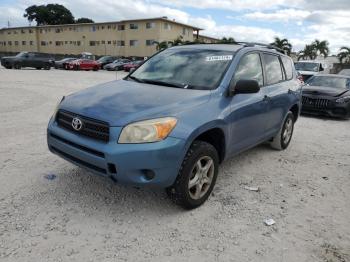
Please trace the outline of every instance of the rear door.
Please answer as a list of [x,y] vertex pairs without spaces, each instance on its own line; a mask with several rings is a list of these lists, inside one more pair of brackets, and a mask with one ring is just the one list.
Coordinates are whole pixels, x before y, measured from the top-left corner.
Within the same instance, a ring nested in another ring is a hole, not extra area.
[[[289,95],[289,81],[293,76],[293,71],[286,76],[284,68],[282,65],[281,57],[277,54],[271,53],[263,53],[262,55],[264,63],[264,70],[266,82],[265,92],[266,96],[269,101],[267,111],[268,109],[267,128],[267,132],[272,134],[279,130],[283,122],[285,116],[290,104]],[[291,67],[287,70],[290,72]]]
[[[234,154],[257,144],[265,137],[267,104],[263,88],[259,92],[254,94],[237,94],[232,97],[232,100],[230,105],[231,111],[229,118],[230,124],[230,130],[231,136],[230,141],[232,153]],[[261,58],[259,52],[251,52],[246,54],[241,58],[233,77],[231,81],[233,81],[233,85],[239,80],[243,79],[248,80],[256,80],[262,88],[264,85],[263,70]]]

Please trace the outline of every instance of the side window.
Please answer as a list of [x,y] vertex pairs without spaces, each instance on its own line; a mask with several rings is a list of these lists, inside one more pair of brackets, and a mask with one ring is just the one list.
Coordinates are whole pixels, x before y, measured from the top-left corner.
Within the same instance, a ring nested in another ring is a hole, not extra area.
[[293,75],[293,67],[291,59],[287,57],[283,56],[281,57],[282,61],[286,74],[286,79],[288,80],[292,79]]
[[275,55],[265,54],[263,54],[265,64],[266,74],[266,83],[267,85],[271,85],[279,82],[283,80],[283,77],[281,65],[279,59],[279,57]]
[[245,79],[246,80],[254,80],[258,81],[259,85],[263,87],[263,76],[261,63],[260,56],[258,53],[252,53],[244,56],[240,61],[237,69],[234,76],[233,81],[235,83],[239,80]]

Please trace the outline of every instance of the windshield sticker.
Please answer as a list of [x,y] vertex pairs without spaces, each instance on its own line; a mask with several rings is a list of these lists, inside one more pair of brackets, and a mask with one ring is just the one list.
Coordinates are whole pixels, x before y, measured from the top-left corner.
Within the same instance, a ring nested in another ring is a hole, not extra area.
[[233,59],[233,55],[224,55],[220,56],[210,56],[206,57],[206,61],[208,62],[213,61],[226,61],[231,60]]

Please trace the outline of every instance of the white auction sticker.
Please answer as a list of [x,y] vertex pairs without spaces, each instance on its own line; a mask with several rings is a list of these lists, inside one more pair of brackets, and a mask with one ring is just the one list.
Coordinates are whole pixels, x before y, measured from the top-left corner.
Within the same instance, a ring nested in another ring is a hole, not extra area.
[[233,56],[234,55],[224,55],[220,56],[210,56],[206,57],[206,61],[225,61],[232,60]]

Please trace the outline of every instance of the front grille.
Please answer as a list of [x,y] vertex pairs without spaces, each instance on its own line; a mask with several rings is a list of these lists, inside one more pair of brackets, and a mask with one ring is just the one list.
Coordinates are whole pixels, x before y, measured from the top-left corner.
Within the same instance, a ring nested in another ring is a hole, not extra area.
[[50,133],[50,136],[64,143],[76,148],[94,155],[99,157],[103,158],[105,157],[104,153],[93,149],[82,146],[71,141],[65,139],[52,133]]
[[65,158],[66,158],[76,163],[84,166],[88,168],[98,172],[101,173],[106,174],[107,172],[107,170],[103,168],[101,168],[90,163],[86,162],[71,155],[62,151],[55,147],[51,146],[51,150]]
[[[70,131],[83,136],[89,137],[89,138],[105,142],[109,142],[109,127],[108,123],[93,119],[85,117],[66,111],[60,110],[57,114],[56,120],[58,125],[59,126]],[[82,122],[82,127],[79,131],[75,130],[72,126],[72,121],[74,117],[78,117]]]
[[302,105],[305,106],[316,108],[323,109],[328,107],[331,100],[325,99],[312,98],[304,96],[302,98]]

